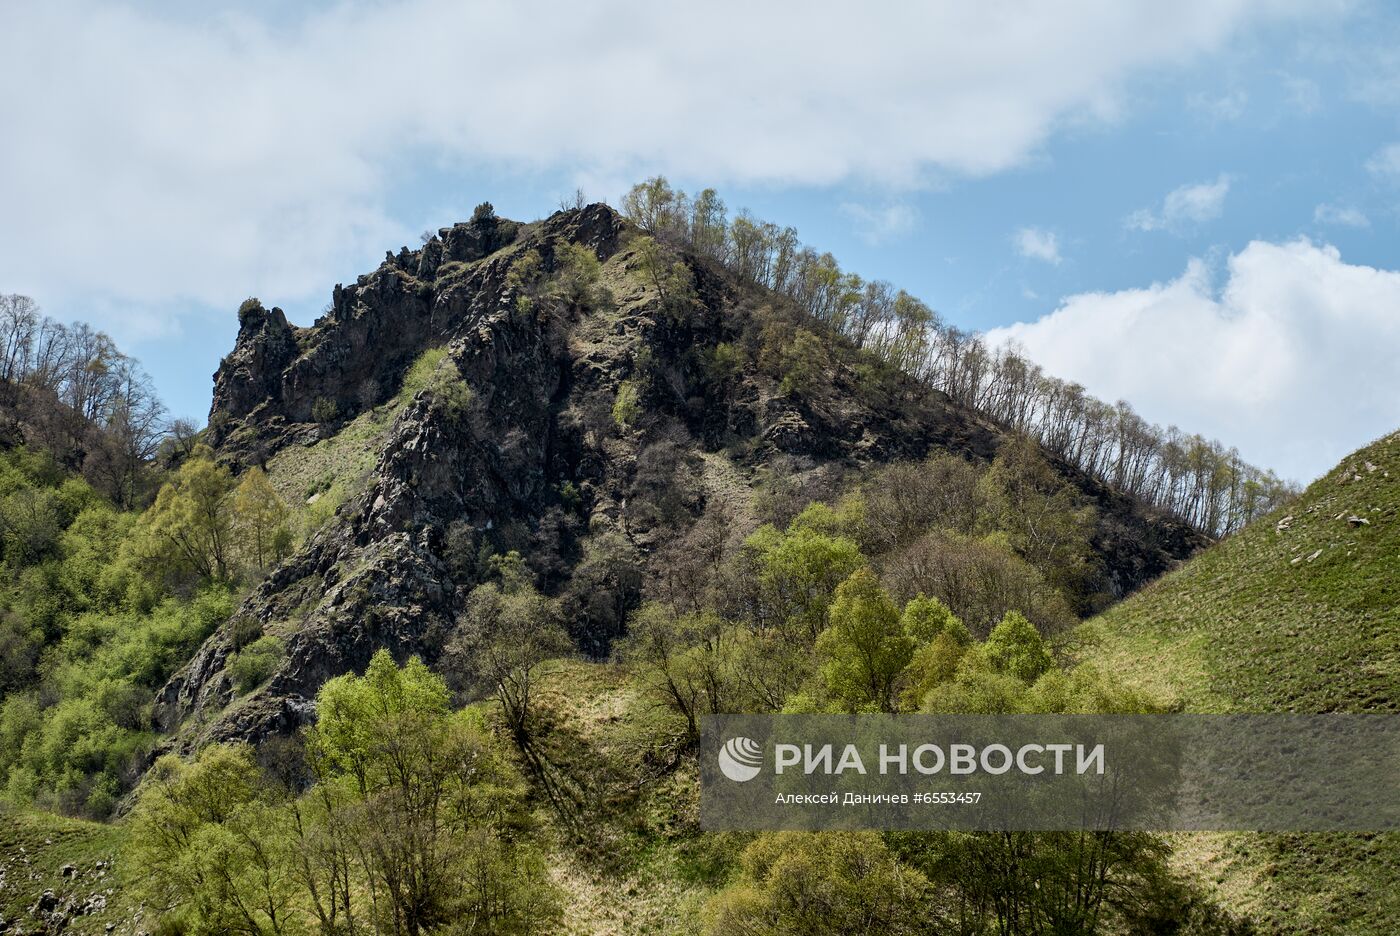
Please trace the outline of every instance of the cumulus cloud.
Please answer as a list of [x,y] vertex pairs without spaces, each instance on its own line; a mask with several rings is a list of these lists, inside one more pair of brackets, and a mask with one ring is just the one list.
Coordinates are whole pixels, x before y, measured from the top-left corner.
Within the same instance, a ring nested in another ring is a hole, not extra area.
[[868,244],[875,246],[912,232],[919,218],[916,210],[910,205],[898,203],[877,207],[872,207],[856,203],[845,203],[840,206],[841,212],[853,222],[857,235]]
[[1309,479],[1325,471],[1349,451],[1400,426],[1400,371],[1394,353],[1400,345],[1400,272],[1345,263],[1335,247],[1299,240],[1286,243],[1253,242],[1229,259],[1225,282],[1215,290],[1206,263],[1193,259],[1179,278],[1144,288],[1069,296],[1055,311],[1034,322],[997,329],[987,335],[993,345],[1014,341],[1049,372],[1078,382],[1104,400],[1129,399],[1145,418],[1222,439],[1238,446],[1245,458],[1296,479]]
[[0,115],[8,143],[0,149],[0,280],[50,302],[63,295],[100,296],[115,307],[190,301],[224,305],[252,292],[278,300],[316,294],[389,246],[409,241],[428,218],[397,216],[392,193],[426,171],[574,172],[578,179],[626,179],[657,171],[722,183],[826,184],[855,179],[898,188],[947,176],[992,174],[1025,161],[1063,122],[1111,119],[1121,111],[1125,85],[1134,75],[1190,62],[1250,26],[1306,8],[1295,0],[1188,0],[1170,5],[1082,0],[1053,5],[935,4],[872,7],[855,15],[848,4],[719,2],[704,9],[632,2],[534,4],[409,0],[380,4],[258,5],[263,14],[175,5],[154,9],[88,0],[56,0],[40,4],[5,4],[0,14]]
[[1183,185],[1168,193],[1159,209],[1140,209],[1132,213],[1126,220],[1126,227],[1140,231],[1154,231],[1158,230],[1179,231],[1217,219],[1223,212],[1224,202],[1230,187],[1230,178],[1223,173],[1215,181]]
[[1384,147],[1367,160],[1365,167],[1373,176],[1388,180],[1400,180],[1400,141]]
[[1339,205],[1324,203],[1316,206],[1314,213],[1314,221],[1319,224],[1357,228],[1365,228],[1370,226],[1369,218],[1359,209],[1353,206]]
[[1062,262],[1057,234],[1032,227],[1019,229],[1014,238],[1017,251],[1021,256],[1058,265]]

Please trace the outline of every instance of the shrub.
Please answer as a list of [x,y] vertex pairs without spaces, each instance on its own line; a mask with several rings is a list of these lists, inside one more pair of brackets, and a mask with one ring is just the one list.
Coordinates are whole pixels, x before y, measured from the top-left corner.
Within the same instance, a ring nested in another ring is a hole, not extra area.
[[338,407],[334,400],[319,396],[314,400],[311,410],[312,420],[320,424],[327,424],[332,422],[338,417]]
[[640,404],[638,388],[634,381],[628,380],[622,382],[619,386],[612,409],[612,416],[615,424],[621,429],[625,430],[633,427],[640,418],[642,413]]
[[232,647],[234,651],[239,651],[263,636],[263,626],[257,619],[249,617],[240,617],[231,622],[229,634]]
[[228,668],[239,693],[245,693],[255,688],[270,677],[284,657],[285,653],[284,644],[279,638],[268,635],[259,638],[237,653],[230,660]]
[[1028,685],[1052,668],[1053,661],[1042,637],[1026,617],[1015,611],[1009,611],[992,630],[983,647],[988,661],[994,670],[1013,676]]

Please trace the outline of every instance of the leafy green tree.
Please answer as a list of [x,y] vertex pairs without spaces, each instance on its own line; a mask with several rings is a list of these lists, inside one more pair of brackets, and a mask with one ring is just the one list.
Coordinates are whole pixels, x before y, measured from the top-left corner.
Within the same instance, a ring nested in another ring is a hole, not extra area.
[[826,346],[818,336],[810,331],[798,328],[780,353],[780,389],[783,394],[804,396],[810,394],[819,386],[819,382],[831,369],[829,353]]
[[704,932],[716,936],[735,934],[846,936],[863,933],[902,936],[942,931],[944,920],[936,893],[922,873],[902,865],[873,832],[783,833],[764,834],[745,849],[741,862],[742,874],[738,882],[715,896],[704,909]]
[[246,471],[233,494],[233,534],[243,557],[253,568],[260,571],[284,558],[290,543],[290,536],[286,526],[289,513],[288,508],[261,468],[254,466]]
[[953,679],[968,648],[966,643],[946,631],[938,635],[931,642],[917,647],[912,656],[909,665],[901,677],[900,701],[902,710],[913,711],[922,710],[931,692]]
[[652,602],[642,606],[631,618],[628,635],[620,648],[622,658],[636,667],[649,695],[685,719],[687,744],[699,741],[699,716],[734,710],[739,694],[734,645],[738,630],[711,611],[677,615],[667,606]]
[[[301,875],[323,922],[333,918],[346,922],[367,913],[381,932],[414,936],[469,919],[480,932],[547,932],[558,922],[558,906],[541,864],[524,848],[507,846],[500,835],[523,823],[523,782],[478,719],[450,710],[447,685],[415,657],[400,669],[383,649],[374,656],[363,676],[346,675],[328,681],[317,695],[318,722],[307,736],[307,757],[317,779],[303,826],[308,858]],[[511,886],[496,882],[514,875]]]
[[942,635],[948,635],[956,642],[962,645],[970,643],[971,635],[961,620],[939,599],[925,596],[921,593],[907,603],[901,615],[900,622],[903,632],[918,644],[929,644]]
[[670,315],[680,317],[695,306],[694,277],[689,267],[679,259],[674,259],[670,253],[652,237],[638,238],[635,244],[636,258],[645,283],[655,289],[663,310]]
[[896,679],[910,662],[915,642],[901,627],[900,612],[881,588],[875,575],[868,569],[860,569],[837,588],[830,610],[830,625],[817,639],[816,650],[828,691],[848,711],[878,710],[893,711]]
[[172,480],[163,485],[154,503],[141,518],[141,527],[148,545],[146,556],[160,571],[183,570],[206,580],[229,579],[234,555],[233,511],[230,503],[235,484],[228,469],[215,463],[208,449],[202,449],[183,463]]
[[753,532],[744,544],[755,565],[761,601],[761,623],[771,621],[782,626],[792,637],[813,641],[828,622],[828,610],[836,588],[865,564],[857,544],[847,537],[824,535],[806,526],[794,525],[785,534],[768,524]]
[[1053,660],[1044,640],[1032,624],[1020,612],[1011,611],[995,626],[981,648],[992,670],[1010,675],[1029,685],[1053,667]]
[[622,212],[642,230],[651,234],[660,234],[679,230],[681,222],[679,204],[684,198],[684,194],[674,191],[666,179],[658,174],[632,187],[622,200]]
[[292,840],[285,832],[285,811],[262,781],[250,748],[245,745],[212,745],[188,765],[172,754],[161,757],[150,771],[130,821],[130,858],[142,871],[136,887],[156,910],[182,918],[191,931],[237,933],[260,936],[287,932],[295,886]]
[[476,587],[468,597],[448,649],[449,665],[470,696],[493,695],[498,702],[513,738],[523,748],[529,747],[536,671],[545,661],[565,654],[573,647],[561,623],[557,603],[541,595],[528,581],[518,554],[511,553],[500,584],[488,583]]
[[935,682],[923,697],[920,711],[937,714],[997,715],[1020,714],[1027,712],[1029,690],[1025,683],[1013,676],[996,671],[988,667],[983,656],[975,650],[962,654],[952,679]]
[[1017,553],[1041,570],[1052,584],[1073,595],[1080,591],[1088,571],[1092,554],[1089,541],[1094,528],[1094,509],[1084,503],[1075,488],[1055,472],[1042,454],[1038,445],[1027,437],[1018,436],[1004,444],[978,484],[985,511],[982,521],[1007,534],[1011,545]]
[[972,640],[967,628],[942,601],[919,594],[907,603],[900,617],[901,630],[914,642],[915,647],[909,663],[899,680],[901,707],[906,710],[918,710],[930,691],[953,678],[960,662]]
[[55,491],[25,486],[0,498],[0,540],[6,562],[15,567],[35,564],[54,552],[64,528],[71,519],[71,515],[65,517],[63,505]]

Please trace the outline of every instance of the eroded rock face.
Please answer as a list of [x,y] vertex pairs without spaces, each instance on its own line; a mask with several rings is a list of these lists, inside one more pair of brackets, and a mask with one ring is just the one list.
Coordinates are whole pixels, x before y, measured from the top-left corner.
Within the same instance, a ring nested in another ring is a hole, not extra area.
[[[758,468],[839,473],[864,465],[948,450],[982,462],[993,458],[1006,433],[982,417],[912,383],[886,400],[862,397],[854,372],[830,374],[832,391],[815,400],[781,393],[772,378],[749,370],[718,382],[704,376],[696,350],[743,339],[745,295],[719,272],[695,262],[697,305],[683,317],[666,314],[635,268],[622,219],[605,205],[593,205],[529,226],[482,220],[442,230],[419,250],[390,254],[376,271],[334,291],[331,309],[309,329],[293,328],[279,310],[249,304],[241,314],[237,345],[216,374],[211,425],[218,455],[238,467],[257,463],[284,446],[322,437],[367,408],[395,396],[411,363],[428,347],[443,347],[469,392],[455,396],[423,389],[397,413],[364,484],[328,524],[262,582],[234,614],[241,631],[251,622],[284,638],[286,658],[266,684],[240,698],[227,672],[235,627],[222,627],[168,683],[157,698],[156,723],[186,748],[210,739],[250,739],[291,731],[315,716],[311,700],[325,679],[363,668],[377,649],[437,660],[466,593],[480,579],[479,546],[549,556],[534,568],[547,590],[578,576],[599,584],[597,597],[583,588],[570,625],[585,652],[605,652],[639,586],[625,556],[644,557],[665,533],[665,523],[636,509],[635,480],[669,458],[683,480],[705,462],[723,461],[729,492],[696,490],[677,500],[684,516],[707,497],[745,497]],[[1104,520],[1098,540],[1114,591],[1127,592],[1205,544],[1181,524],[1145,513],[1136,505],[1060,462],[1056,466],[1096,503]],[[548,315],[521,306],[509,276],[513,263],[533,249],[548,270],[563,244],[584,244],[600,259],[611,300],[601,310],[554,308]],[[658,428],[645,433],[616,431],[610,403],[623,380],[636,380],[645,367],[641,404]]]
[[[257,461],[289,443],[306,437],[309,424],[325,424],[328,431],[395,392],[408,366],[425,347],[446,341],[470,329],[499,308],[506,274],[516,254],[505,250],[519,237],[520,224],[494,219],[446,228],[419,250],[390,255],[376,271],[360,278],[353,286],[335,285],[328,312],[307,329],[290,328],[280,309],[264,310],[260,304],[240,314],[240,330],[235,348],[217,371],[210,417],[211,441],[222,454],[240,462]],[[597,205],[574,212],[560,212],[523,239],[547,257],[560,239],[590,245],[603,259],[616,251],[622,220],[606,206]]]

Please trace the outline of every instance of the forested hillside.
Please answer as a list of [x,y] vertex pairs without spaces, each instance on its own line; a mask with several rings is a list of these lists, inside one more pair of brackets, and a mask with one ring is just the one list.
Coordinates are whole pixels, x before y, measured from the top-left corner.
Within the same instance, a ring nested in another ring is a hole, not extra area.
[[654,179],[629,194],[624,216],[603,205],[577,205],[531,225],[498,218],[489,204],[335,291],[325,315],[305,328],[254,298],[241,304],[237,345],[218,367],[208,429],[178,432],[138,460],[142,481],[108,489],[78,478],[89,458],[48,446],[34,420],[22,421],[0,471],[6,647],[0,741],[8,810],[0,913],[55,930],[181,933],[1246,933],[1264,909],[1198,874],[1167,837],[1142,834],[701,834],[695,752],[699,719],[715,712],[1151,712],[1177,702],[1134,676],[1156,657],[1101,649],[1086,663],[1081,618],[1109,609],[1092,634],[1118,633],[1115,603],[1202,551],[1208,564],[1260,528],[1210,549],[1211,538],[1274,507],[1289,491],[1218,444],[1162,433],[940,323],[917,299],[856,277],[744,213],[729,222],[712,191],[688,200]]

